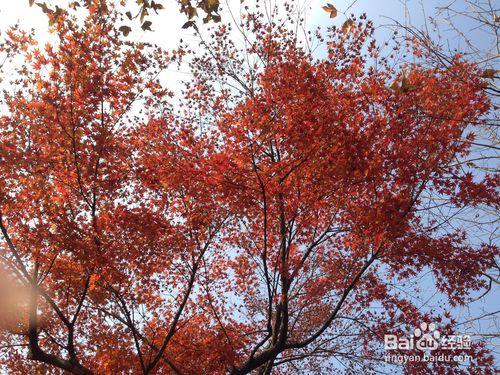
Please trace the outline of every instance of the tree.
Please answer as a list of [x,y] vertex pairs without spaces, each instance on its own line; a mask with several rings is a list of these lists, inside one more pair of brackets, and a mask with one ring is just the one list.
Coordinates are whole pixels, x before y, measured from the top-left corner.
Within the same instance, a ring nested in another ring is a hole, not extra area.
[[490,0],[463,0],[436,7],[432,15],[424,22],[423,26],[418,27],[406,21],[404,25],[398,21],[394,20],[395,25],[404,30],[407,36],[411,36],[419,46],[429,52],[429,61],[436,65],[446,66],[451,63],[453,56],[457,53],[462,54],[463,58],[478,65],[483,71],[483,76],[488,84],[485,87],[485,91],[498,101],[499,89],[495,79],[498,79],[497,61],[500,49],[497,38],[500,18],[497,14],[498,10]]
[[[465,157],[456,161],[473,175],[480,174],[482,170],[489,172],[496,170],[496,162],[499,158],[498,113],[499,104],[498,69],[499,46],[498,41],[498,25],[500,18],[493,2],[480,0],[464,0],[454,1],[444,5],[438,5],[433,9],[425,9],[422,3],[423,25],[418,26],[409,21],[411,12],[405,4],[405,12],[408,16],[403,23],[392,19],[394,26],[401,32],[401,39],[411,40],[424,54],[426,65],[444,68],[453,63],[453,56],[459,53],[462,59],[476,65],[485,80],[484,90],[492,104],[491,110],[482,117],[482,124],[474,129],[476,136],[471,148],[471,152]],[[494,231],[499,219],[497,210],[487,206],[480,211],[463,209],[454,221],[462,219],[476,226],[477,236],[490,237],[492,241],[498,240]],[[500,266],[497,262],[486,276],[489,280],[489,285],[481,297],[495,291],[494,286],[500,284]],[[482,315],[488,315],[493,319],[499,320],[498,312],[492,312],[486,305],[482,312],[467,319],[471,323],[481,319]],[[493,334],[491,340],[498,336]]]
[[[319,373],[345,362],[349,371],[376,370],[383,355],[383,333],[403,334],[423,322],[437,322],[442,334],[453,331],[453,321],[437,310],[425,309],[403,292],[426,270],[435,275],[436,287],[452,306],[465,303],[468,295],[485,287],[484,273],[493,265],[496,246],[470,243],[467,232],[444,233],[441,224],[432,220],[432,209],[444,201],[457,207],[489,205],[498,208],[497,176],[464,174],[454,158],[468,153],[473,137],[465,131],[489,109],[482,78],[474,66],[455,58],[447,69],[429,69],[414,63],[403,73],[391,68],[390,61],[379,56],[370,21],[353,19],[350,29],[332,29],[328,38],[328,58],[316,61],[291,27],[283,26],[274,10],[268,20],[260,10],[246,15],[241,27],[246,41],[242,50],[234,43],[229,26],[220,26],[210,42],[202,42],[204,53],[181,49],[172,54],[140,43],[124,42],[115,26],[117,15],[111,5],[94,0],[82,26],[65,10],[51,20],[59,42],[40,51],[32,36],[13,29],[2,46],[3,53],[19,50],[25,62],[3,97],[7,110],[1,120],[0,217],[4,302],[16,310],[2,317],[2,363],[9,372],[66,371],[76,374],[103,373],[175,373],[198,374],[295,373],[299,370]],[[164,68],[187,55],[193,74],[181,99],[175,101],[157,78]],[[479,341],[467,353],[473,356],[468,372],[493,374],[492,357]],[[412,362],[404,365],[408,372],[443,371],[461,374],[460,363],[453,362]]]
[[[66,12],[50,16],[59,43],[40,50],[30,36],[15,30],[8,34],[3,48],[8,54],[20,47],[25,64],[19,68],[11,90],[2,98],[9,111],[1,119],[1,200],[2,264],[10,281],[2,284],[6,295],[19,296],[17,317],[5,316],[9,334],[2,339],[22,351],[7,352],[2,362],[11,372],[31,373],[33,361],[77,374],[96,373],[146,372],[162,366],[173,366],[164,352],[180,322],[194,324],[198,313],[185,313],[198,269],[224,219],[223,208],[211,207],[210,198],[188,203],[185,196],[197,183],[189,178],[173,182],[161,190],[150,189],[140,176],[145,166],[136,159],[136,141],[142,119],[146,114],[167,121],[165,101],[169,94],[159,83],[157,76],[174,57],[156,48],[123,42],[114,26],[118,14],[95,0],[90,7],[90,13],[82,27]],[[138,361],[125,361],[137,348]],[[27,348],[31,361],[22,360]],[[21,295],[16,292],[17,288],[29,291]],[[175,166],[168,171],[175,175]]]

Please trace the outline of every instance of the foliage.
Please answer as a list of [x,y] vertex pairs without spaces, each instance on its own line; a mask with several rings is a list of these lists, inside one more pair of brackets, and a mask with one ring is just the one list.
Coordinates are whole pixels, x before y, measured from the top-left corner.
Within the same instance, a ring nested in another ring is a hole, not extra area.
[[[453,305],[464,305],[471,292],[485,288],[484,273],[492,266],[498,249],[490,244],[473,245],[463,230],[445,233],[431,215],[434,205],[444,201],[454,207],[487,205],[498,209],[497,175],[467,175],[454,160],[468,154],[473,135],[466,132],[489,108],[480,71],[456,57],[447,69],[408,65],[404,73],[393,69],[389,60],[380,56],[369,20],[352,18],[348,28],[329,30],[326,59],[315,60],[294,31],[259,11],[245,15],[241,28],[247,39],[243,49],[235,45],[229,25],[219,26],[202,53],[181,49],[172,54],[146,44],[125,42],[116,27],[117,11],[97,0],[89,1],[89,14],[81,26],[67,9],[50,15],[58,43],[40,48],[31,36],[13,28],[1,47],[4,54],[20,53],[24,60],[3,99],[8,111],[0,118],[0,217],[3,290],[19,288],[16,318],[1,316],[2,363],[11,373],[56,372],[63,369],[74,374],[165,373],[208,374],[295,373],[299,370],[321,373],[348,363],[347,371],[374,372],[384,354],[382,338],[385,332],[402,333],[424,321],[438,322],[443,332],[451,331],[455,322],[445,313],[424,309],[404,292],[414,289],[415,278],[427,271],[433,273],[438,291]],[[493,374],[492,356],[479,341],[468,352],[474,360],[465,371],[457,362],[415,362],[404,365],[408,373]],[[193,74],[178,109],[157,76],[172,62],[188,55]]]
[[[220,4],[219,0],[201,0],[197,1],[189,0],[176,0],[180,7],[180,12],[186,16],[188,20],[183,26],[183,28],[196,27],[195,19],[198,15],[199,10],[204,12],[203,22],[206,23],[211,21],[220,23],[221,19],[219,13]],[[140,19],[141,28],[145,31],[147,30],[151,31],[152,22],[146,19],[152,12],[156,14],[161,10],[165,9],[163,4],[165,0],[136,0],[136,7],[125,11],[125,15],[129,20]],[[58,17],[61,13],[63,9],[56,5],[54,9],[49,6],[46,2],[37,2],[36,4],[41,8],[44,13]],[[95,5],[93,0],[82,0],[78,1],[72,1],[68,7],[75,10],[82,7],[90,8]],[[132,29],[129,25],[123,25],[119,29],[126,37]],[[100,1],[101,6],[106,6],[107,0]],[[35,0],[29,0],[29,5],[32,6],[35,4]],[[126,0],[119,1],[124,6],[128,5]]]

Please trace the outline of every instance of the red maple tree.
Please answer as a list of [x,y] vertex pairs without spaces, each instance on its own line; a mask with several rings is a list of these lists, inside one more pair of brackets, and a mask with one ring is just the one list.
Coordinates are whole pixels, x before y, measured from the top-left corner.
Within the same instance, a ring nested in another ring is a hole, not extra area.
[[[219,27],[210,42],[203,41],[204,54],[183,49],[171,54],[151,45],[125,41],[116,27],[117,13],[106,1],[94,0],[83,23],[64,10],[51,20],[57,43],[39,48],[32,36],[13,28],[2,45],[3,54],[20,54],[24,61],[3,96],[6,109],[0,120],[0,212],[2,280],[0,284],[2,365],[12,373],[44,373],[104,374],[139,373],[220,374],[323,372],[347,362],[347,373],[376,370],[383,355],[383,335],[388,332],[404,334],[424,321],[438,322],[442,332],[452,331],[454,322],[447,313],[423,309],[403,289],[412,290],[415,277],[429,270],[435,277],[435,286],[450,306],[465,304],[470,293],[485,288],[484,274],[493,267],[497,249],[490,244],[472,244],[464,230],[446,231],[433,214],[435,205],[498,207],[498,176],[474,175],[457,162],[468,155],[473,137],[469,130],[490,107],[476,68],[457,57],[448,69],[431,69],[416,63],[400,71],[391,67],[391,60],[380,56],[369,20],[352,20],[349,30],[331,29],[327,41],[328,57],[316,60],[291,29],[259,12],[248,14],[241,25],[246,47],[239,49],[228,26]],[[465,371],[458,362],[405,363],[408,373],[494,373],[492,357],[480,341],[467,352],[474,358]],[[188,54],[193,75],[181,100],[173,100],[158,77],[170,64]]]

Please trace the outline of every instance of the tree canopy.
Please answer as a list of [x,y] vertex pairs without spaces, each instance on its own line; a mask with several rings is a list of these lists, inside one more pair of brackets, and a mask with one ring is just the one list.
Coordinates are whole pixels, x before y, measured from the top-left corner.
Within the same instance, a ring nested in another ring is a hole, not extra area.
[[[111,2],[89,0],[85,22],[78,22],[72,9],[62,9],[56,17],[49,11],[57,43],[39,47],[34,36],[15,28],[4,35],[1,53],[23,58],[2,98],[5,108],[0,119],[0,269],[0,361],[10,373],[137,374],[286,374],[333,371],[368,373],[377,369],[384,354],[383,337],[386,332],[404,335],[422,322],[437,322],[441,334],[452,333],[456,323],[446,310],[425,309],[405,291],[417,294],[416,281],[421,274],[432,273],[436,289],[450,306],[465,305],[472,292],[484,290],[487,270],[495,266],[496,245],[471,241],[469,231],[442,229],[449,217],[436,217],[435,207],[446,207],[450,216],[460,207],[498,207],[498,174],[473,174],[460,161],[469,155],[475,127],[490,107],[481,72],[458,56],[444,69],[415,62],[397,70],[390,58],[382,56],[373,35],[373,26],[364,16],[351,19],[350,28],[331,28],[325,38],[327,57],[316,60],[305,41],[300,43],[294,26],[258,10],[244,15],[240,28],[246,39],[242,46],[235,42],[230,25],[217,26],[211,39],[201,43],[202,52],[183,47],[174,52],[124,39],[116,21],[119,16]],[[493,357],[480,340],[469,349],[454,349],[453,354],[470,354],[473,359],[465,369],[460,362],[409,362],[403,365],[407,373],[494,374]],[[186,60],[193,74],[179,99],[158,78],[171,65]]]

